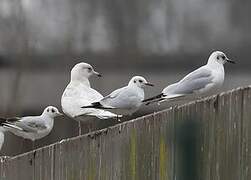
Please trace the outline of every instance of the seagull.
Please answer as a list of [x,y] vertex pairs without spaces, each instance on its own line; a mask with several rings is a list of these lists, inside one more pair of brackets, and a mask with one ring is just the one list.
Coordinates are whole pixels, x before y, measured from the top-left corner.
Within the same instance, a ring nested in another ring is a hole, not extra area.
[[212,93],[219,89],[222,85],[224,81],[225,72],[224,71],[224,66],[223,66],[226,62],[233,63],[234,65],[235,62],[227,58],[227,57],[223,52],[219,51],[214,51],[210,56],[208,60],[207,64],[199,68],[185,76],[184,78],[179,81],[164,88],[162,92],[159,94],[153,97],[143,100],[143,102],[147,105],[156,102],[160,103],[166,101],[174,99],[179,98],[190,96],[190,97],[207,95]]
[[101,119],[117,118],[119,116],[117,115],[107,111],[90,108],[86,109],[83,109],[80,107],[88,105],[94,102],[101,100],[103,97],[99,92],[92,88],[89,81],[89,77],[93,75],[98,75],[96,76],[101,77],[101,75],[97,72],[94,69],[91,65],[83,62],[77,64],[72,68],[71,73],[71,78],[70,82],[65,89],[61,98],[61,104],[63,112],[69,117],[74,119],[75,120],[79,121],[79,136],[81,133],[81,126],[80,122],[82,121],[86,121],[95,120],[96,118]]
[[126,115],[130,115],[137,111],[142,104],[142,102],[144,98],[144,88],[147,86],[153,86],[153,84],[147,82],[145,78],[141,76],[134,76],[129,82],[127,86],[123,87],[112,92],[112,93],[98,101],[86,106],[82,106],[82,108],[89,108],[104,109],[116,114]]
[[25,139],[29,139],[30,140],[34,143],[35,140],[40,139],[48,135],[51,131],[53,127],[55,117],[63,115],[63,114],[59,112],[57,108],[52,106],[49,106],[44,109],[43,113],[39,116],[29,116],[23,117],[5,118],[1,118],[2,122],[1,124],[4,128],[17,136],[19,136]]

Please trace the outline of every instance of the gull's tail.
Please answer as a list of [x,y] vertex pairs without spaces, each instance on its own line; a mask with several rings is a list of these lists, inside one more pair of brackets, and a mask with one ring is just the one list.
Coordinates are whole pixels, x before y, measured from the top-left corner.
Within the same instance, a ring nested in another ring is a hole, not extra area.
[[6,122],[1,124],[3,125],[2,126],[7,129],[15,129],[21,131],[23,131],[23,129],[11,123]]
[[93,102],[95,103],[91,103],[91,105],[83,106],[80,108],[99,108],[103,106],[98,102]]
[[78,118],[84,116],[82,117],[89,116],[95,118],[95,117],[101,119],[115,119],[123,117],[121,116],[123,115],[119,115],[111,113],[111,112],[99,109],[99,111],[97,112],[92,112],[85,114],[81,114],[74,117],[74,118]]
[[147,99],[145,99],[141,102],[148,102],[158,99],[163,98],[164,94],[162,93],[160,94]]
[[90,108],[101,109],[105,110],[106,109],[116,109],[114,107],[104,106],[99,102],[93,102],[95,103],[91,103],[91,105],[83,106],[80,108]]
[[0,117],[0,132],[3,132],[7,129],[4,128],[4,124],[7,120],[7,118]]
[[183,94],[175,94],[171,95],[168,95],[158,101],[158,103],[162,103],[166,101],[169,101],[177,99],[186,96]]
[[160,94],[144,100],[142,102],[146,103],[146,105],[148,105],[154,103],[161,103],[165,101],[171,100],[177,98],[185,96],[182,94],[178,94],[166,95],[163,93]]
[[23,131],[24,130],[20,127],[14,124],[14,123],[19,121],[20,119],[19,117],[15,117],[7,118],[0,117],[0,125],[6,129],[14,129]]
[[0,117],[0,125],[4,125],[2,124],[7,123],[15,122],[21,119],[18,117],[4,118],[6,117]]
[[159,94],[150,98],[146,99],[145,99],[141,102],[146,103],[146,105],[148,105],[159,101],[163,99],[165,95],[162,93],[160,94]]
[[1,125],[7,121],[7,118],[0,117],[0,125]]

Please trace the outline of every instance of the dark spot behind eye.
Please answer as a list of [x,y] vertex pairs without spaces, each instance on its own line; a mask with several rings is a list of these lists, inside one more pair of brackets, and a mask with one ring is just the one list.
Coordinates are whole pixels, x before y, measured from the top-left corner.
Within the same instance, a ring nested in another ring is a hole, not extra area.
[[218,61],[219,60],[219,56],[217,56]]
[[134,80],[134,83],[136,83],[136,80]]
[[47,112],[49,112],[49,109],[47,109]]
[[55,111],[54,109],[51,110],[53,114]]

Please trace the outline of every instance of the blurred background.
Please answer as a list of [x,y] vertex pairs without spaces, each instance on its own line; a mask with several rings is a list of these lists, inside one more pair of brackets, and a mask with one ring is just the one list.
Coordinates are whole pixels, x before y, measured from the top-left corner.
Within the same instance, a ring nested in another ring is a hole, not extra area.
[[[105,96],[113,90],[127,84],[130,78],[135,75],[142,75],[149,81],[155,84],[155,87],[146,89],[146,98],[159,93],[165,86],[178,80],[191,71],[207,62],[207,59],[212,51],[219,50],[225,52],[228,57],[236,61],[236,65],[227,64],[225,68],[226,74],[225,83],[222,91],[251,84],[251,67],[250,54],[251,36],[250,11],[251,1],[247,1],[211,0],[129,0],[125,1],[119,0],[36,0],[0,0],[0,73],[1,87],[0,94],[1,104],[0,108],[1,116],[39,115],[47,105],[57,106],[61,111],[60,99],[63,92],[70,79],[70,71],[74,64],[81,62],[91,63],[97,71],[103,74],[102,78],[91,77],[91,85]],[[76,136],[78,132],[76,122],[66,118],[62,118],[55,121],[55,127],[50,135],[36,143],[37,148],[68,137]],[[1,154],[12,155],[29,150],[31,143],[19,151],[16,147],[20,147],[21,140],[7,133],[6,140]],[[166,106],[143,106],[132,118],[165,108]],[[97,128],[102,128],[118,122],[112,121],[100,122]]]

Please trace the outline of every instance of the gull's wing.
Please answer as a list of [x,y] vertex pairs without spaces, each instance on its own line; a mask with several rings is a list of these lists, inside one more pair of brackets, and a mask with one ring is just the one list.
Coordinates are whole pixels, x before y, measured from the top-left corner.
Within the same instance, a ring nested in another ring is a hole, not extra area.
[[143,91],[126,86],[126,87],[121,88],[116,90],[106,97],[99,102],[104,108],[119,109],[130,109],[133,107],[140,105],[140,103],[144,98],[144,91]]
[[4,126],[7,126],[7,128],[13,128],[17,130],[28,132],[35,133],[41,130],[43,130],[47,128],[44,123],[44,122],[39,119],[38,119],[35,117],[24,117],[17,121],[13,122],[8,122],[4,123]]
[[119,98],[120,100],[119,96],[125,92],[127,87],[123,87],[123,88],[118,89],[114,91],[110,94],[106,96],[99,101],[94,102],[89,105],[80,107],[84,109],[88,108],[103,109],[103,110],[108,109],[115,109],[119,108],[114,104],[118,104]]
[[85,91],[82,91],[81,94],[81,98],[84,98],[91,102],[98,101],[102,99],[103,97],[99,92],[94,89],[91,88]]
[[[135,101],[142,101],[144,97],[144,93],[143,92],[143,97],[139,97],[138,93],[134,91],[135,90],[127,86],[122,88],[121,88],[114,91],[110,94],[102,99],[101,101],[95,102],[90,105],[84,106],[81,107],[83,108],[87,108],[106,109],[117,109],[126,108],[130,109],[132,104],[133,106],[135,103]],[[142,100],[138,99],[141,98],[142,98]]]
[[[115,118],[118,116],[108,111],[100,110],[101,109],[87,108],[80,108],[83,106],[87,106],[94,102],[92,102],[87,100],[83,98],[84,99],[78,99],[72,98],[74,99],[69,99],[64,105],[63,111],[64,109],[65,113],[71,117],[75,118],[80,116],[94,116],[100,119],[104,119]],[[84,117],[82,118],[84,121]]]
[[47,128],[43,122],[39,121],[35,121],[31,122],[28,122],[23,125],[25,125],[23,129],[25,130],[34,131],[39,131],[43,130]]
[[14,124],[12,123],[5,123],[2,125],[8,129],[14,129],[20,131],[35,133],[39,130],[28,125],[23,123],[24,122],[18,122]]
[[124,87],[120,88],[114,91],[110,94],[107,96],[105,96],[102,100],[101,98],[100,104],[103,104],[101,105],[106,106],[110,108],[114,108],[112,104],[114,104],[114,101],[119,98],[119,96],[123,95],[127,90],[127,87]]
[[91,102],[98,101],[102,99],[103,97],[99,92],[94,89],[93,88],[77,84],[77,85],[73,83],[70,83],[66,88],[62,96],[62,100],[66,98],[66,99],[69,98],[84,99]]
[[169,99],[174,99],[182,97],[200,90],[204,88],[208,85],[212,83],[213,78],[212,71],[204,66],[203,66],[192,72],[187,75],[182,79],[180,81],[170,85],[163,89],[162,93],[153,97],[144,100],[143,102],[147,103],[145,104],[147,105],[156,102],[160,102],[165,101]]
[[94,102],[100,101],[103,97],[98,91],[89,87],[83,86],[74,86],[73,84],[69,84],[65,90],[61,99],[61,103],[64,113],[71,117],[75,118],[77,117],[81,117],[81,119],[85,120],[85,116],[89,116],[96,117],[100,119],[104,119],[115,118],[118,116],[110,112],[98,109],[90,108],[83,109],[82,106],[86,106],[89,105]]
[[208,69],[203,66],[203,67],[200,68],[190,73],[177,83],[171,85],[167,87],[163,90],[163,92],[166,96],[175,94],[184,95],[191,94],[204,88],[210,84],[212,83],[213,78],[212,71]]

